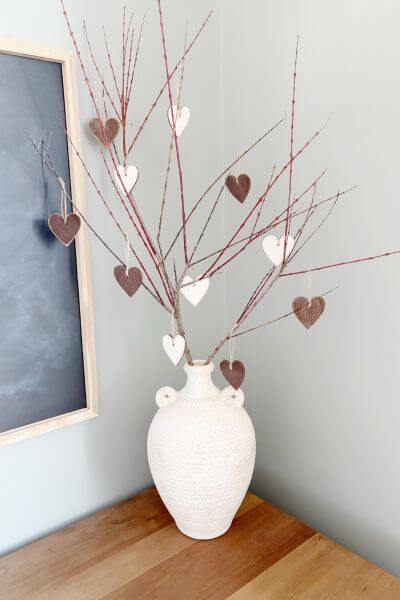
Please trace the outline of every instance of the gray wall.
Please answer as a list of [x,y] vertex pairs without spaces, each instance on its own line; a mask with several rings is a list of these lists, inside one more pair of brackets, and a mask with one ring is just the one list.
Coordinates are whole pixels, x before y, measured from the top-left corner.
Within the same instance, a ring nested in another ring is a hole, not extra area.
[[[306,267],[398,247],[397,200],[399,80],[396,74],[400,42],[396,29],[400,8],[394,1],[342,0],[338,3],[287,0],[255,1],[187,2],[183,12],[178,0],[169,0],[167,24],[172,57],[179,53],[186,13],[191,31],[213,4],[218,8],[212,24],[188,62],[184,98],[194,115],[183,138],[188,196],[195,198],[214,172],[289,109],[291,68],[296,34],[301,33],[296,138],[299,143],[329,117],[329,127],[295,168],[295,191],[300,191],[324,166],[330,168],[318,191],[321,195],[357,183],[359,188],[341,202],[322,235],[307,248],[295,264]],[[400,448],[396,426],[400,417],[397,358],[399,333],[397,301],[400,285],[395,273],[399,262],[394,256],[383,261],[315,274],[312,281],[315,294],[339,284],[340,288],[327,298],[327,312],[313,330],[305,331],[293,317],[237,341],[236,356],[246,363],[245,402],[257,428],[258,452],[253,490],[367,557],[399,574],[400,527],[397,510],[400,488],[397,464]],[[160,346],[161,334],[169,331],[169,319],[142,294],[129,301],[112,281],[113,262],[93,240],[91,245],[101,410],[99,418],[0,449],[0,551],[5,551],[150,485],[145,449],[146,431],[154,411],[154,391],[163,384],[181,385],[184,374],[171,368]],[[255,284],[267,263],[257,243],[237,272],[226,270],[226,310],[222,311],[224,277],[217,277],[204,302],[196,309],[187,308],[187,316],[197,314],[190,332],[200,358],[232,322],[245,299],[244,289]],[[142,173],[136,190],[148,219],[157,212],[168,140],[164,105],[158,109],[133,158]],[[0,34],[69,47],[58,3],[48,0],[35,7],[25,0],[19,0],[5,9]],[[143,0],[135,3],[136,13],[148,12],[134,119],[137,123],[163,77],[155,7]],[[241,162],[241,170],[252,174],[253,196],[261,189],[275,161],[280,164],[288,155],[288,122],[253,154]],[[251,318],[253,324],[289,311],[293,297],[308,292],[305,277],[284,280]],[[120,1],[112,6],[92,0],[70,10],[77,31],[84,15],[92,25],[95,41],[100,44],[100,23],[107,23],[116,44]],[[225,211],[216,222],[211,239],[217,240],[223,226],[228,233],[246,209],[225,195]],[[89,215],[121,252],[123,248],[88,187]],[[94,143],[84,135],[84,152],[94,172],[106,184]],[[286,201],[286,188],[283,183],[272,197],[265,218]],[[93,115],[83,85],[80,94],[82,123]],[[201,327],[202,317],[208,316],[209,326]],[[171,213],[168,225],[175,229]]]
[[[398,428],[400,416],[399,334],[398,301],[400,286],[398,256],[379,261],[315,274],[312,280],[313,292],[318,293],[340,284],[340,288],[328,297],[326,312],[313,330],[307,331],[292,317],[238,340],[236,354],[246,362],[248,373],[245,386],[247,405],[256,426],[258,451],[253,490],[375,562],[400,575],[399,465],[400,443]],[[357,189],[341,201],[330,221],[292,266],[308,268],[352,257],[361,257],[400,247],[398,223],[400,214],[398,185],[400,85],[398,74],[400,5],[393,1],[341,0],[337,2],[276,0],[245,3],[223,0],[222,24],[224,72],[225,154],[227,159],[266,125],[278,119],[284,110],[290,110],[291,75],[296,35],[300,33],[296,130],[296,146],[329,118],[329,124],[319,139],[295,167],[294,192],[300,192],[325,166],[329,169],[318,193],[320,197],[357,183]],[[289,155],[289,122],[241,166],[253,176],[254,193],[260,190],[275,161],[279,164]],[[293,297],[308,294],[305,276],[286,278],[253,314],[251,322],[256,324],[289,311]],[[242,289],[255,283],[266,263],[259,245],[252,255],[253,268],[228,274],[228,295],[242,300]],[[266,217],[287,200],[287,179],[272,196]],[[229,201],[225,217],[226,225],[237,216]]]

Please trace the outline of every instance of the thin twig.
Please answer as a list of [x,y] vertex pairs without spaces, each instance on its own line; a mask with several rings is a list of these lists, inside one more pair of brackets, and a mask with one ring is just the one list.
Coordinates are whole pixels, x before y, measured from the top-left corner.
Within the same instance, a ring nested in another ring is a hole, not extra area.
[[190,257],[189,262],[191,266],[192,260],[202,239],[209,224],[220,199],[225,188],[225,183],[221,188],[207,218],[200,234],[195,245]]
[[[287,313],[269,321],[260,324],[238,333],[235,334],[231,337],[237,337],[256,330],[281,320],[301,310],[301,308],[291,311]],[[325,297],[330,293],[336,290],[340,286],[336,286],[336,287],[331,289],[327,291],[322,294],[319,294],[319,297]]]
[[[131,75],[129,84],[129,88],[127,90],[127,102],[129,103],[131,98],[131,94],[133,86],[134,76],[136,72],[136,69],[139,52],[141,46],[141,42],[143,29],[145,18],[145,16],[143,16],[137,44],[135,55],[134,63]],[[128,149],[128,155],[131,149],[131,148]]]
[[283,263],[286,261],[287,241],[290,230],[290,209],[292,189],[293,169],[293,156],[294,134],[295,105],[296,78],[297,72],[297,64],[298,52],[299,36],[297,36],[294,67],[293,76],[291,116],[290,143],[290,161],[289,172],[288,195],[284,240]]
[[398,250],[387,252],[380,254],[362,258],[349,260],[335,263],[318,267],[304,269],[294,272],[284,273],[280,276],[290,276],[302,274],[310,272],[319,271],[328,269],[347,265],[356,263],[369,261],[388,256],[394,255],[400,253],[400,248]]
[[[214,268],[219,260],[225,253],[240,232],[244,227],[261,202],[265,201],[264,197],[274,186],[289,166],[312,142],[320,133],[323,128],[321,128],[298,150],[291,160],[288,161],[274,178],[267,188],[254,204],[252,208],[226,244],[216,258],[200,277],[200,279],[205,278],[208,274],[212,275],[217,269]],[[226,260],[224,264],[226,264],[238,256],[249,244],[245,244],[234,256]],[[218,267],[221,268],[222,264]]]
[[[110,207],[101,191],[98,187],[81,154],[71,138],[70,137],[67,131],[65,131],[69,143],[73,149],[85,172],[93,186],[98,196],[101,200],[108,213],[123,237],[125,238],[126,232],[125,233]],[[131,250],[148,280],[150,284],[153,288],[161,304],[166,308],[167,308],[156,286],[148,272],[144,264],[139,257],[131,244]],[[127,211],[127,209],[122,198],[121,199]]]
[[101,73],[94,55],[90,41],[87,28],[85,20],[83,22],[83,27],[86,41],[89,52],[91,59],[101,83],[103,94],[106,94],[117,117],[121,123],[121,116],[119,112],[105,83],[104,75]]
[[[115,259],[126,268],[125,263],[114,251],[109,245],[94,228],[72,199],[69,193],[65,191],[67,198],[81,219],[92,233]],[[44,163],[49,172],[55,179],[58,185],[61,187],[60,178],[47,152],[43,153],[38,147],[32,138],[29,138],[32,145],[38,154],[41,156]],[[143,281],[142,285],[147,292],[164,308],[169,312],[169,308],[164,305],[160,300],[149,288]]]
[[[302,249],[308,242],[320,229],[328,219],[332,213],[336,206],[339,198],[338,192],[334,201],[334,202],[327,213],[318,225],[309,235],[297,249],[294,253],[293,251],[295,248],[293,249],[288,262],[291,262],[295,257]],[[300,235],[299,237],[298,239],[300,239]]]
[[[285,118],[283,118],[270,128],[231,162],[229,166],[224,169],[208,186],[206,190],[202,194],[186,217],[186,224],[197,209],[200,204],[211,190],[218,182],[225,175],[229,172],[231,168],[237,164],[241,159],[271,133],[283,122]],[[181,226],[171,243],[164,257],[167,258],[180,235],[183,228]]]
[[[265,199],[266,195],[265,195],[258,211],[250,236],[250,240],[251,240],[254,234],[257,225],[259,220],[265,203]],[[276,164],[274,164],[268,184],[267,189],[268,190],[273,178],[275,172]]]
[[[253,240],[258,238],[279,225],[285,222],[285,218],[280,218],[279,214],[271,223],[265,226],[253,234]],[[223,249],[221,248],[195,261],[191,265],[192,267],[214,256],[220,252]],[[319,202],[315,204],[314,208],[318,208],[322,205],[336,198],[336,194],[331,196],[330,196]],[[234,247],[249,239],[251,235],[248,235],[234,242],[230,246],[230,248]],[[292,218],[298,217],[308,211],[308,209],[303,209],[299,211],[292,214]],[[343,195],[350,192],[357,187],[355,185],[341,192],[340,192],[339,196]],[[293,204],[301,199],[298,197]],[[286,212],[286,207],[285,209],[282,214]]]
[[[172,151],[174,142],[175,133],[173,129],[171,136],[168,151],[168,156],[167,165],[164,182],[164,186],[160,212],[158,229],[157,236],[157,240],[160,254],[163,258],[161,244],[161,240],[160,240],[164,214],[166,204],[168,184],[170,172],[172,155]],[[182,64],[178,86],[178,90],[177,107],[179,111],[182,90],[184,74],[184,70],[185,60],[182,60]],[[187,42],[187,25],[186,23],[184,42],[184,49],[183,56],[185,53]]]
[[[119,99],[121,99],[121,94],[119,90],[116,78],[116,76],[109,49],[105,29],[103,26],[103,34],[106,51],[107,56],[110,69],[117,93]],[[64,6],[63,4],[64,14],[66,17],[66,12]]]
[[198,31],[189,45],[186,52],[184,56],[182,56],[175,66],[170,72],[166,82],[164,83],[150,107],[136,133],[128,149],[128,154],[130,153],[147,122],[150,116],[157,105],[160,98],[167,87],[168,83],[168,79],[172,78],[182,61],[189,52],[199,37],[208,22],[210,18],[214,11],[210,11],[208,15],[202,24]]
[[185,203],[183,181],[183,176],[179,150],[178,137],[176,131],[176,120],[179,115],[178,108],[175,118],[173,107],[173,102],[171,88],[171,80],[169,74],[168,60],[167,53],[163,18],[161,6],[161,0],[157,0],[159,13],[161,35],[163,48],[164,63],[166,72],[168,93],[174,139],[177,163],[180,192],[181,213],[183,232],[183,245],[185,264],[188,264],[186,228]]

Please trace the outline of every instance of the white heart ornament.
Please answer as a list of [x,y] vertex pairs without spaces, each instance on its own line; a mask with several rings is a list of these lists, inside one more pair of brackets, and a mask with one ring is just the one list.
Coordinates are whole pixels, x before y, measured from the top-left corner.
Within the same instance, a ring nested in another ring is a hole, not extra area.
[[[285,238],[283,235],[278,241],[276,237],[271,235],[264,238],[262,243],[263,247],[265,253],[272,263],[276,266],[280,265],[283,261],[284,251],[284,242]],[[293,237],[289,236],[287,237],[286,252],[286,257],[288,257],[294,246],[295,241]]]
[[132,190],[136,183],[138,178],[139,173],[137,167],[133,165],[126,167],[119,165],[116,169],[114,173],[116,181],[122,192],[125,193],[125,191],[121,181],[121,179],[128,193]]
[[167,355],[175,366],[177,366],[183,355],[185,348],[185,339],[180,335],[176,335],[173,337],[167,334],[163,336],[163,346],[165,351]]
[[[173,114],[171,110],[171,106],[168,110],[168,119],[171,127],[173,130],[173,120],[175,121],[176,133],[177,138],[182,134],[188,123],[190,118],[190,110],[188,107],[184,106],[178,109],[176,105],[173,105]],[[172,113],[174,118],[172,118]]]
[[[185,297],[192,305],[197,306],[207,292],[209,285],[209,278],[207,278],[200,280],[200,276],[194,279],[188,275],[183,278],[182,283],[181,292]],[[193,285],[187,285],[191,283]]]

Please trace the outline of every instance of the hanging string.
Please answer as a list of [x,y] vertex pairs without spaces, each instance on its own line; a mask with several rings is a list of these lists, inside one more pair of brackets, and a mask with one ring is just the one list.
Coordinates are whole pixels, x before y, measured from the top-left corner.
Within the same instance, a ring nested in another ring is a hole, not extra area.
[[312,278],[311,271],[311,267],[309,267],[308,270],[308,290],[309,308],[311,305],[312,298],[311,295],[311,288]]
[[61,189],[61,197],[60,201],[61,205],[61,214],[65,224],[67,220],[67,200],[66,189],[64,180],[60,177],[58,179]]
[[172,310],[171,313],[171,336],[174,344],[175,332],[175,325],[174,310]]
[[229,366],[230,370],[232,370],[232,366],[234,354],[235,346],[235,339],[236,338],[232,337],[234,332],[238,326],[238,325],[239,324],[235,323],[230,332],[228,342],[229,362]]
[[176,78],[175,94],[176,96],[176,104],[177,108],[179,108],[180,102],[180,77],[178,72],[177,71]]
[[125,272],[125,273],[128,278],[129,272],[129,267],[130,251],[130,247],[128,235],[128,232],[126,232],[125,237],[126,241],[125,258],[126,267]]

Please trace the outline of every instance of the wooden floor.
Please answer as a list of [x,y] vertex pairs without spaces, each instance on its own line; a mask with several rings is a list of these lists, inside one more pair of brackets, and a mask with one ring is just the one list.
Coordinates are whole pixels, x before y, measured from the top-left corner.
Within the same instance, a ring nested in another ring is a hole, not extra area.
[[400,581],[379,568],[348,551],[252,494],[248,494],[229,532],[220,538],[209,541],[194,541],[178,531],[153,488],[133,498],[101,512],[0,559],[0,598],[7,600],[186,600],[212,599],[259,600],[321,600],[332,599],[349,600],[359,599],[400,600]]

